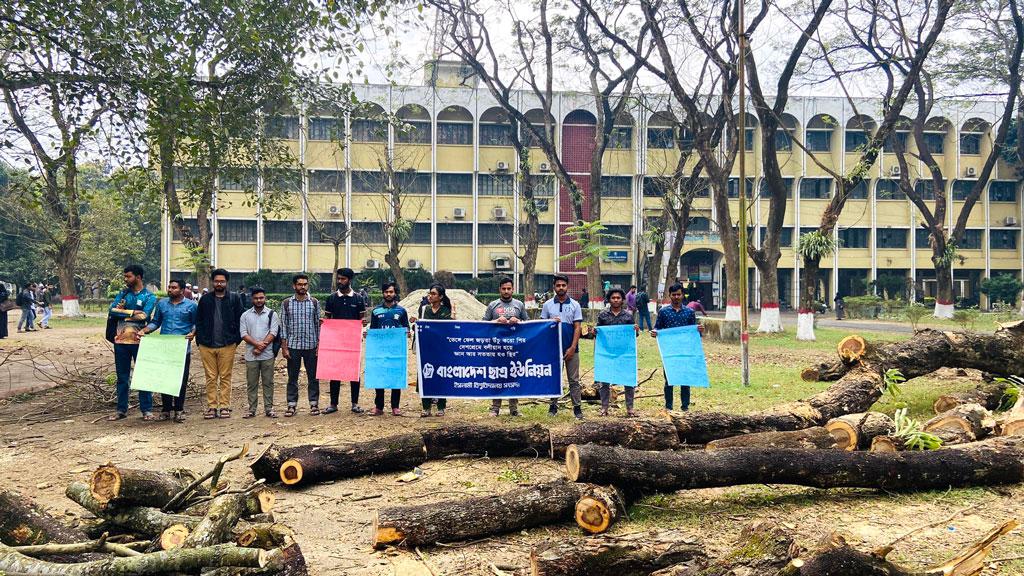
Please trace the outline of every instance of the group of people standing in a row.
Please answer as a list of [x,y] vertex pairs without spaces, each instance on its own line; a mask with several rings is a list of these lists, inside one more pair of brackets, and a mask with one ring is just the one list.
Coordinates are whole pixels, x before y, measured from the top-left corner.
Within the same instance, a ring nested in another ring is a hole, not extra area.
[[4,284],[0,282],[0,339],[8,337],[8,312],[16,308],[20,308],[21,316],[17,325],[17,332],[31,332],[43,329],[50,329],[49,321],[52,316],[51,300],[55,286],[33,282],[18,290],[11,301],[12,295]]
[[[178,396],[163,395],[160,416],[153,414],[152,393],[138,392],[142,420],[185,422],[184,406],[192,341],[197,344],[205,373],[206,419],[231,418],[231,374],[237,346],[244,342],[248,409],[243,418],[255,417],[262,394],[264,416],[274,418],[274,363],[279,350],[287,364],[286,407],[283,416],[292,417],[298,412],[300,368],[305,368],[309,415],[331,414],[339,410],[341,381],[329,381],[329,407],[320,408],[320,382],[316,376],[322,319],[360,320],[371,329],[397,328],[408,331],[415,321],[398,302],[397,286],[392,281],[382,285],[382,303],[368,311],[364,297],[352,289],[353,270],[341,267],[335,274],[336,289],[323,304],[309,293],[309,277],[302,273],[292,276],[293,295],[284,299],[277,311],[267,305],[265,290],[256,286],[249,291],[251,306],[247,307],[239,293],[227,291],[230,274],[222,268],[211,273],[212,290],[195,301],[185,297],[185,287],[176,279],[167,284],[167,297],[159,299],[145,288],[142,267],[135,265],[124,268],[124,287],[109,307],[108,338],[113,342],[117,377],[117,408],[110,421],[127,417],[132,365],[138,353],[140,340],[150,333],[183,336],[190,343]],[[575,418],[582,419],[578,347],[583,319],[581,302],[568,297],[568,277],[554,276],[554,296],[543,303],[540,318],[561,321],[572,328],[562,330],[561,350]],[[629,294],[618,288],[607,292],[608,307],[597,316],[597,331],[602,326],[632,324],[639,335],[636,309],[648,310],[645,302],[636,296],[634,287]],[[488,304],[482,320],[509,325],[529,319],[524,302],[513,298],[513,282],[509,277],[499,280],[499,298]],[[683,305],[683,288],[676,284],[669,289],[672,303],[661,309],[649,333],[655,338],[659,329],[696,324],[694,311]],[[429,288],[426,305],[420,307],[420,318],[432,320],[454,319],[454,310],[443,286],[435,284]],[[422,416],[429,416],[436,401],[436,416],[445,415],[446,399],[422,399]],[[359,404],[360,381],[350,381],[351,413],[364,413]],[[376,390],[371,416],[384,414],[385,390]],[[392,415],[400,415],[401,390],[391,390],[390,407]],[[601,383],[601,415],[608,415],[610,386]],[[626,387],[627,416],[635,417],[633,388]],[[681,387],[682,410],[689,406],[689,387]],[[509,415],[518,416],[518,399],[508,399]],[[503,400],[494,399],[489,413],[498,417]],[[665,386],[666,407],[672,409],[672,387]],[[550,401],[549,415],[558,414],[558,398]],[[628,306],[632,294],[634,310]]]

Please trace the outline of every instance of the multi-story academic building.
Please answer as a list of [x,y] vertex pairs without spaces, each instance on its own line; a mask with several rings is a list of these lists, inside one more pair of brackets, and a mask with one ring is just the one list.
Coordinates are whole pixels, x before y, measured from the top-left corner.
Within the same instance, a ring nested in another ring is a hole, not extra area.
[[[389,213],[382,192],[382,161],[390,148],[402,197],[402,217],[414,222],[400,259],[404,267],[451,271],[458,276],[513,275],[519,282],[521,244],[515,230],[525,217],[515,178],[517,164],[506,116],[485,88],[440,86],[363,85],[354,87],[361,100],[370,103],[364,112],[339,119],[302,105],[267,120],[267,131],[285,140],[304,170],[295,176],[292,208],[274,216],[259,214],[245,197],[245,178],[221,178],[214,206],[212,256],[214,265],[239,273],[263,269],[329,273],[334,263],[334,246],[319,231],[349,231],[341,250],[340,262],[357,270],[386,266],[383,227]],[[863,293],[868,282],[884,274],[903,276],[918,296],[935,295],[935,277],[922,218],[895,183],[899,168],[894,154],[887,148],[847,203],[835,232],[840,247],[835,257],[822,262],[821,295],[828,302],[837,291],[847,295]],[[865,99],[854,108],[840,97],[793,97],[784,117],[785,124],[808,149],[806,153],[783,132],[777,134],[781,166],[793,192],[786,214],[779,274],[782,306],[796,306],[800,261],[794,249],[799,232],[815,227],[835,187],[819,163],[841,172],[858,159],[854,149],[866,142],[863,126],[877,126],[878,102]],[[604,160],[601,219],[621,245],[611,245],[601,271],[614,286],[636,283],[639,259],[649,258],[636,248],[647,222],[661,212],[663,200],[653,176],[671,173],[678,157],[667,100],[634,107],[618,119]],[[977,300],[979,280],[1001,272],[1020,276],[1022,265],[1021,233],[1022,205],[1014,168],[1001,160],[973,212],[953,270],[956,296]],[[928,123],[927,142],[946,179],[950,227],[954,223],[988,153],[1001,104],[993,101],[942,101]],[[568,195],[556,185],[547,160],[539,148],[531,149],[531,169],[540,203],[540,248],[536,270],[541,291],[555,271],[570,273],[576,291],[583,286],[585,274],[561,256],[573,250],[573,241],[561,235],[573,220]],[[699,284],[706,305],[724,308],[724,263],[711,200],[706,194],[695,198],[681,263],[684,276]],[[589,169],[595,126],[593,100],[586,92],[563,92],[556,95],[552,111],[562,161],[584,192],[585,213],[589,213]],[[163,237],[164,280],[189,269],[181,244],[165,218]],[[749,113],[745,143],[750,191],[759,189],[761,146],[756,117]],[[760,242],[769,206],[754,195],[753,240]],[[533,122],[543,120],[533,95],[520,93],[516,104]],[[374,117],[374,113],[392,112],[410,128],[397,129]],[[918,160],[911,161],[912,180],[931,176]],[[908,131],[897,132],[913,156],[915,144]],[[751,301],[757,303],[757,275],[751,267]]]

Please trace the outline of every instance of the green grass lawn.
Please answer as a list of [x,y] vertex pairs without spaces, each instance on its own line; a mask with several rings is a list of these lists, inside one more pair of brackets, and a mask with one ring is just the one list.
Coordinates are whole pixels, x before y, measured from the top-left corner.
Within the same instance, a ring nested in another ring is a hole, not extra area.
[[49,324],[53,329],[70,328],[98,327],[101,329],[106,325],[106,318],[103,316],[64,317],[59,316],[55,314],[50,320]]

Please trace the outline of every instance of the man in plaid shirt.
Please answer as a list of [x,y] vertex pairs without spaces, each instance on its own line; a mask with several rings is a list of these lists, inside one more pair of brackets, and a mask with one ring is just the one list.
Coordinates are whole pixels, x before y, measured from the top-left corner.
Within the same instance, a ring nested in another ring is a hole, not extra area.
[[284,416],[290,417],[295,415],[298,401],[298,380],[300,365],[304,365],[306,372],[310,415],[316,416],[321,413],[318,406],[319,394],[319,382],[316,378],[317,352],[319,340],[321,309],[318,301],[308,294],[309,284],[308,275],[299,273],[293,277],[294,296],[282,300],[280,315],[281,321],[280,329],[281,349],[283,356],[287,361],[288,380],[286,389],[287,407]]

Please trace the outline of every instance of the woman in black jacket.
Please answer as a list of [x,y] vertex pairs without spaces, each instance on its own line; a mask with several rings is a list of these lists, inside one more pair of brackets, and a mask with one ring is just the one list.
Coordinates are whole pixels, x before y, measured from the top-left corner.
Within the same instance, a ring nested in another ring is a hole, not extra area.
[[3,305],[9,300],[10,296],[9,291],[3,283],[0,283],[0,339],[8,337],[8,312]]

